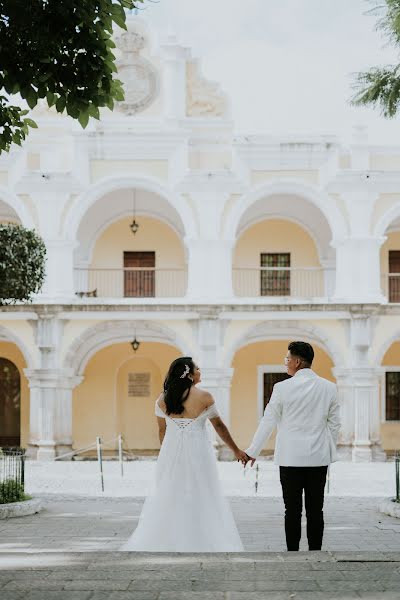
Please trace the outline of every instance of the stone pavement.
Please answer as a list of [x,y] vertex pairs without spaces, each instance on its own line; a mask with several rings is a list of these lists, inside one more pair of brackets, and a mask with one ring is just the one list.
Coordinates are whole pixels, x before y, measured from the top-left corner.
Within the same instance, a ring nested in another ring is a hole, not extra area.
[[[115,551],[135,528],[143,502],[143,498],[94,498],[43,496],[44,510],[37,515],[0,521],[0,552],[28,552],[61,551],[66,552],[89,551]],[[327,496],[325,504],[325,526],[324,549],[332,551],[400,551],[400,520],[380,513],[377,509],[379,498],[340,498]],[[248,498],[236,497],[230,499],[236,521],[246,550],[250,552],[272,551],[277,552],[285,550],[283,523],[283,503],[281,498]],[[307,550],[304,527],[301,548]]]
[[363,598],[373,600],[400,600],[400,553],[353,553],[347,552],[275,553],[156,555],[136,553],[53,553],[25,554],[13,553],[0,555],[0,600],[265,600],[323,600]]
[[[325,552],[284,553],[283,510],[282,500],[276,497],[252,498],[235,497],[230,500],[247,553],[233,554],[164,554],[120,553],[115,551],[134,529],[143,502],[143,498],[90,498],[43,495],[44,511],[37,515],[0,521],[0,600],[335,600],[361,598],[373,600],[400,600],[400,520],[380,514],[377,510],[378,498],[327,497],[325,509]],[[307,549],[303,530],[302,550]]]

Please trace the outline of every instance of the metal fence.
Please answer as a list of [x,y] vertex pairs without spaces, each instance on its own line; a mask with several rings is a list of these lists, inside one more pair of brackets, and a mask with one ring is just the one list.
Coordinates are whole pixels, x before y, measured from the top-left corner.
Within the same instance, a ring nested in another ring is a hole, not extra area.
[[328,276],[327,270],[319,267],[296,268],[290,267],[233,267],[233,282],[234,292],[236,296],[244,297],[271,296],[287,296],[303,298],[310,298],[328,296],[330,295]]
[[186,294],[187,278],[186,268],[126,268],[122,269],[102,268],[90,268],[86,269],[76,268],[74,274],[76,294],[80,297],[138,298],[145,297],[182,297]]
[[17,501],[23,499],[24,494],[25,472],[25,450],[20,448],[5,448],[0,450],[0,504]]

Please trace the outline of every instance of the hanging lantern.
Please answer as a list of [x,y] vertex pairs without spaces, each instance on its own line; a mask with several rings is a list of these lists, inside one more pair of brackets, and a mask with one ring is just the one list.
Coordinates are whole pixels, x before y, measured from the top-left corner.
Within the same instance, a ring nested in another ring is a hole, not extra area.
[[137,339],[135,334],[135,339],[131,342],[131,346],[134,352],[136,353],[139,348],[140,344],[140,343]]
[[133,192],[133,219],[131,224],[130,225],[131,232],[132,232],[135,236],[139,228],[139,224],[136,220],[136,189],[134,189]]

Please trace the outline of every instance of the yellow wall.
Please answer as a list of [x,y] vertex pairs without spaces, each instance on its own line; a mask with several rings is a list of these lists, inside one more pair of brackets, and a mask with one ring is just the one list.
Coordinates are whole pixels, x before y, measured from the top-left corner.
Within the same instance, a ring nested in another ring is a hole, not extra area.
[[[381,429],[382,445],[384,450],[398,450],[400,447],[400,422],[389,422],[382,422]],[[400,367],[400,341],[392,344],[384,356],[382,362],[382,366],[387,367],[393,366]],[[383,399],[381,398],[381,404]]]
[[[234,251],[233,272],[234,291],[239,296],[256,296],[260,294],[260,273],[257,269],[260,265],[260,254],[265,252],[278,253],[290,252],[291,256],[291,267],[320,267],[316,245],[310,236],[302,227],[290,221],[277,219],[269,219],[257,223],[245,230],[238,240]],[[323,295],[324,286],[324,278],[322,270],[314,271],[299,271],[290,273],[290,284],[291,295],[302,297]],[[239,269],[242,267],[254,267],[254,269]]]
[[18,369],[21,380],[21,439],[20,443],[22,447],[27,447],[29,439],[29,397],[30,399],[28,382],[23,370],[27,366],[22,354],[15,344],[8,342],[0,342],[0,357],[5,358],[13,362]]
[[122,219],[110,225],[99,237],[96,241],[92,257],[91,268],[123,268],[123,251],[156,251],[156,267],[166,268],[171,267],[183,267],[185,263],[183,246],[181,240],[173,230],[165,224],[154,219],[139,216],[136,219],[140,226],[135,237],[129,227],[132,217]]
[[[99,434],[105,441],[122,433],[125,440],[125,447],[143,450],[151,450],[159,447],[158,434],[154,412],[154,403],[162,389],[162,382],[170,363],[181,354],[176,348],[165,344],[143,342],[135,356],[129,343],[114,344],[99,351],[90,360],[85,370],[84,380],[73,392],[73,438],[74,448],[79,448],[93,443]],[[132,398],[127,395],[127,380],[129,372],[151,372],[151,392],[148,398]]]
[[[172,229],[162,222],[151,218],[138,216],[136,220],[140,226],[138,231],[134,237],[129,227],[132,217],[122,219],[110,225],[99,237],[96,241],[92,257],[91,269],[107,268],[112,269],[123,269],[123,251],[155,251],[156,257],[156,268],[168,270],[156,273],[156,296],[174,296],[185,295],[185,276],[184,271],[185,263],[184,250],[181,240]],[[98,296],[123,295],[123,273],[117,272],[95,273],[90,274],[91,279],[88,283],[88,289],[98,288]]]
[[381,273],[389,273],[389,250],[400,250],[400,231],[390,232],[390,233],[386,234],[387,239],[381,248],[380,255],[381,269]]
[[[232,365],[234,369],[231,391],[231,424],[233,436],[237,444],[242,447],[248,446],[258,425],[258,365],[282,365],[286,354],[289,341],[276,340],[254,343],[241,348],[235,355]],[[313,368],[317,374],[335,382],[332,372],[333,362],[325,352],[317,346],[313,345],[315,356]],[[274,446],[274,437],[272,437],[265,448],[271,450]]]
[[296,267],[301,267],[320,266],[316,247],[314,242],[308,233],[300,226],[289,221],[277,219],[271,219],[259,222],[245,230],[238,240],[234,252],[234,266],[239,267],[251,266],[260,267],[260,253],[265,252],[277,253],[282,252],[291,252],[291,266]]
[[168,177],[168,161],[164,160],[92,160],[90,164],[91,176],[91,181],[95,182],[100,180],[107,176],[114,176],[118,174],[126,176],[127,175],[135,175],[155,177],[166,181]]
[[290,170],[280,169],[282,170],[262,171],[253,171],[251,174],[251,182],[256,185],[269,180],[286,178],[304,180],[307,182],[314,184],[318,184],[319,179],[319,175],[318,171],[313,170],[307,171],[300,171]]

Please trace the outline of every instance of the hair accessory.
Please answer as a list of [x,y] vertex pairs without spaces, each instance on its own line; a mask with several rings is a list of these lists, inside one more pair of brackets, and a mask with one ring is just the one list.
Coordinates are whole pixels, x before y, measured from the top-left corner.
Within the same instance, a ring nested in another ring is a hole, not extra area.
[[184,373],[179,377],[182,378],[182,379],[186,377],[190,371],[189,365],[185,364],[185,369]]

